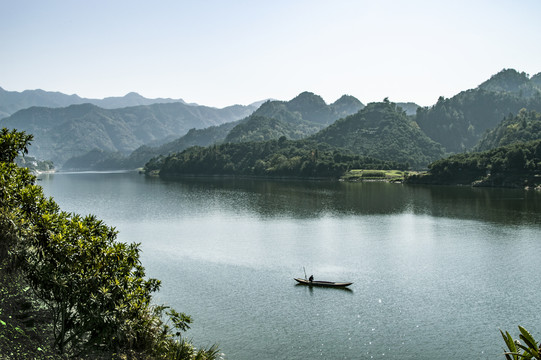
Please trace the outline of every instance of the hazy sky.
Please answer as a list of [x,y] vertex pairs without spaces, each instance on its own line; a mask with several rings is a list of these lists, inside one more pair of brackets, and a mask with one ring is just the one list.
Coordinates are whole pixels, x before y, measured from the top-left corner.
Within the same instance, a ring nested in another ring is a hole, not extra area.
[[431,1],[427,0],[387,1],[308,0],[236,1],[201,0],[197,1],[75,0],[0,0],[0,87],[13,92],[37,88],[94,98],[122,96],[133,90],[148,98],[167,97],[219,107],[235,104],[246,104],[268,98],[289,100],[303,91],[310,91],[322,96],[328,104],[345,94],[353,95],[364,103],[381,100],[387,96],[393,101],[412,101],[422,105],[433,105],[440,95],[450,97],[463,90],[473,88],[504,68],[512,68],[532,75],[541,72],[541,0],[488,1],[462,0]]

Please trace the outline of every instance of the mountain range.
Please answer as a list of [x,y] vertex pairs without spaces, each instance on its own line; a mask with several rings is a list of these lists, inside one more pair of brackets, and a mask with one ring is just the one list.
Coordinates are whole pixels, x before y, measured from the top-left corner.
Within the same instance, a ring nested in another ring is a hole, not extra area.
[[30,149],[30,155],[42,159],[51,160],[59,166],[72,157],[82,155],[95,149],[127,155],[140,146],[146,144],[159,144],[186,134],[191,128],[203,128],[233,121],[246,116],[254,111],[256,107],[236,105],[220,109],[210,107],[189,105],[178,102],[173,102],[112,109],[106,109],[90,104],[72,105],[62,108],[34,107],[22,110],[0,121],[0,126],[21,130],[34,135],[34,140]]
[[[495,129],[504,119],[519,113],[522,108],[541,112],[541,73],[533,76],[510,69],[505,69],[473,89],[465,90],[450,98],[440,97],[434,106],[420,107],[413,103],[392,103],[386,99],[382,102],[365,105],[352,96],[345,95],[329,105],[317,94],[305,92],[288,101],[269,100],[246,106],[237,105],[222,109],[186,104],[182,100],[162,99],[146,99],[134,93],[121,98],[102,99],[100,105],[84,104],[55,108],[70,99],[80,101],[78,96],[39,91],[7,92],[0,88],[0,109],[10,109],[37,101],[36,97],[56,99],[46,107],[34,107],[23,109],[0,121],[2,126],[15,128],[34,134],[35,138],[29,152],[36,157],[54,161],[56,165],[74,169],[127,168],[140,167],[151,158],[182,151],[191,146],[206,146],[223,143],[260,142],[285,138],[291,140],[309,139],[316,142],[326,143],[349,153],[409,164],[415,168],[424,168],[431,162],[448,154],[473,150],[486,133]],[[147,101],[145,105],[105,109],[106,105],[114,107],[115,101]],[[13,98],[19,97],[18,101],[6,102],[6,93]]]
[[156,103],[165,103],[180,102],[186,104],[182,99],[159,98],[153,99],[149,99],[142,96],[135,92],[131,92],[122,97],[109,97],[102,99],[97,99],[83,98],[76,95],[68,95],[58,92],[45,91],[40,89],[36,90],[26,90],[21,92],[11,91],[7,91],[0,87],[0,119],[8,116],[20,110],[35,106],[42,107],[58,108],[73,105],[88,103],[107,109],[119,108],[132,106],[149,105]]

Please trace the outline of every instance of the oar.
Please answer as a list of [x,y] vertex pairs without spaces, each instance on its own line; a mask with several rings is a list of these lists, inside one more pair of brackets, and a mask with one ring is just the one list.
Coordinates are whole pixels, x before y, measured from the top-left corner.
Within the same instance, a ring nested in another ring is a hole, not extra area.
[[307,280],[307,277],[304,265],[303,268],[305,275],[305,280]]

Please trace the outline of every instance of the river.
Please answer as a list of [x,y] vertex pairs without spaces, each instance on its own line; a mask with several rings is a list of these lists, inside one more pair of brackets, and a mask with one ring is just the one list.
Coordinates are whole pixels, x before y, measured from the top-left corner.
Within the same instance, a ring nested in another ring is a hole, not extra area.
[[[518,338],[518,325],[524,326],[541,340],[541,312],[538,306],[541,293],[540,255],[541,251],[541,193],[533,191],[460,187],[429,187],[382,183],[313,182],[207,178],[166,181],[133,173],[114,172],[110,173],[59,173],[40,176],[45,195],[54,197],[63,210],[85,215],[91,213],[117,229],[119,241],[141,243],[142,260],[148,275],[162,280],[162,288],[154,297],[156,303],[165,304],[192,316],[194,323],[184,336],[205,347],[217,343],[227,359],[452,359],[503,359],[503,341],[498,329],[506,330]],[[296,284],[293,277],[305,277],[304,270],[317,279],[355,282],[348,290],[308,287]]]

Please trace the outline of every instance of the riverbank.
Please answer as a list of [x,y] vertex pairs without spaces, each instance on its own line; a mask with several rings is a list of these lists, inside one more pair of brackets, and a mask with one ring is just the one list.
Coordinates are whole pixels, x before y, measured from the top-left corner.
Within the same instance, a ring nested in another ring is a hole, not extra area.
[[461,171],[452,175],[440,176],[433,174],[429,172],[416,174],[409,176],[405,179],[405,183],[409,184],[430,185],[465,186],[478,187],[503,188],[534,190],[541,191],[541,174],[523,173],[492,173],[482,176],[471,172]]

